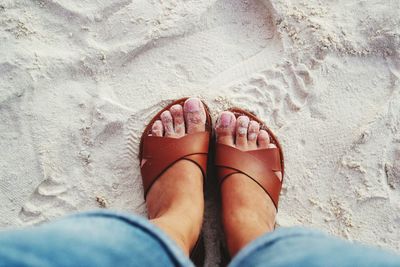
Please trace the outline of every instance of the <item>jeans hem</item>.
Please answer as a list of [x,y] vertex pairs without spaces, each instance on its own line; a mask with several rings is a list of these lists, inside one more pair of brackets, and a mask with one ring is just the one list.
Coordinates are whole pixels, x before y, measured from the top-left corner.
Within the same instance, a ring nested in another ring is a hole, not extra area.
[[104,210],[98,210],[94,211],[91,211],[70,215],[60,220],[68,220],[69,218],[90,217],[100,217],[118,220],[128,224],[129,225],[136,228],[140,228],[144,232],[157,241],[164,249],[164,250],[175,264],[177,266],[194,266],[189,259],[178,246],[173,240],[172,240],[156,226],[152,224],[146,219],[137,215],[122,213],[124,212],[119,212]]
[[281,240],[289,237],[304,236],[311,236],[315,237],[326,236],[323,232],[318,232],[320,231],[305,228],[301,227],[293,227],[289,228],[283,227],[266,234],[265,234],[258,238],[253,241],[241,250],[232,260],[229,266],[241,266],[241,263],[257,251],[266,247],[271,246],[275,243]]

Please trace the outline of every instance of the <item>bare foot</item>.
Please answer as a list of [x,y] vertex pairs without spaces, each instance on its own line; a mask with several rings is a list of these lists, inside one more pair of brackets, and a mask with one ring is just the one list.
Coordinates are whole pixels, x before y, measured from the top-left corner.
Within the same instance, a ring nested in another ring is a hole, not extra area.
[[[200,233],[204,212],[203,179],[202,173],[198,166],[187,160],[180,160],[164,172],[151,187],[146,198],[146,204],[150,221],[166,232],[184,251],[188,255],[195,244]],[[206,113],[202,102],[196,98],[190,98],[184,103],[184,107],[177,105],[172,106],[169,111],[164,111],[161,115],[161,120],[155,121],[152,127],[152,135],[161,137],[180,138],[187,134],[195,133],[205,131]]]
[[[276,209],[272,201],[266,192],[256,183],[243,174],[235,174],[224,180],[221,186],[222,206],[222,219],[228,247],[231,256],[233,256],[247,244],[265,233],[273,231],[275,223]],[[216,126],[217,142],[237,148],[244,151],[277,147],[270,142],[270,138],[268,134],[265,130],[260,130],[260,126],[258,122],[252,121],[246,116],[241,116],[236,119],[233,113],[226,111],[220,114]],[[276,172],[277,176],[282,180],[282,172]]]

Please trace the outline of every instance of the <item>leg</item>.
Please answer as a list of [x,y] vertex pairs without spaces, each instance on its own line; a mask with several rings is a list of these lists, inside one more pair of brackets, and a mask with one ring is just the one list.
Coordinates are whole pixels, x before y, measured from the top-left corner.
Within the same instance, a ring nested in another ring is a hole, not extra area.
[[[232,256],[249,243],[264,234],[273,231],[275,223],[276,209],[272,201],[260,186],[243,174],[234,174],[224,181],[221,186],[222,208],[222,219],[228,247],[229,251]],[[233,113],[229,112],[222,112],[217,121],[216,128],[217,142],[227,145],[232,146],[244,151],[275,147],[275,145],[270,143],[270,139],[268,133],[264,130],[260,130],[260,126],[257,122],[249,120],[248,116],[241,116],[236,119]],[[282,180],[282,174],[277,171],[276,175]]]
[[145,219],[134,216],[109,212],[101,211],[71,216],[61,220],[35,227],[0,233],[0,266],[28,266],[32,267],[73,266],[101,267],[106,266],[192,266],[188,258],[164,234]]
[[[203,184],[203,176],[201,171],[197,165],[190,161],[186,160],[180,160],[164,172],[156,181],[147,194],[146,201],[150,221],[159,227],[173,239],[181,248],[188,255],[196,243],[200,233],[202,224],[204,209]],[[161,114],[161,120],[155,121],[152,127],[152,135],[161,137],[178,138],[182,137],[187,134],[197,133],[205,130],[206,115],[204,106],[200,100],[196,98],[192,98],[185,101],[183,108],[181,105],[175,105]]]
[[238,253],[229,266],[264,266],[279,267],[296,266],[301,267],[305,266],[310,267],[329,267],[338,266],[349,267],[356,266],[360,267],[379,266],[385,266],[389,267],[400,266],[400,256],[393,253],[375,248],[367,247],[337,239],[316,231],[300,228],[282,228],[265,235],[254,241]]

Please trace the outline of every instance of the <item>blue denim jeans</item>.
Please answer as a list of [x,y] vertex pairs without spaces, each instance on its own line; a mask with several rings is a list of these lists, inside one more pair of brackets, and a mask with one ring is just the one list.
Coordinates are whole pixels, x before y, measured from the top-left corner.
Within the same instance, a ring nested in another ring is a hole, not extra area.
[[[67,266],[101,267],[110,266],[194,266],[173,241],[168,238],[164,233],[146,220],[137,216],[107,211],[94,211],[70,216],[54,222],[20,230],[0,232],[0,266],[60,267]],[[281,228],[254,241],[245,248],[231,261],[230,266],[280,266],[284,267],[293,266],[388,266],[400,266],[400,256],[390,252],[354,244],[334,238],[318,232],[301,228]]]

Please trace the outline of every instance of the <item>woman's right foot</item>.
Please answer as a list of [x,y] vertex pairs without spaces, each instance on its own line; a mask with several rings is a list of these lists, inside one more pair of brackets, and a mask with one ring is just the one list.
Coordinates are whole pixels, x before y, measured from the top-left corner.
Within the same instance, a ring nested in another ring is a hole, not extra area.
[[[222,206],[222,221],[229,251],[232,256],[252,241],[264,234],[273,231],[275,223],[276,213],[276,209],[272,201],[263,188],[243,174],[234,174],[222,182],[221,186]],[[252,121],[246,116],[241,116],[236,119],[234,114],[228,111],[224,111],[219,115],[216,126],[217,143],[228,145],[244,151],[277,147],[270,142],[270,138],[268,134],[265,130],[260,130],[260,126],[258,122]],[[282,180],[282,172],[275,172],[278,178]]]
[[[184,252],[188,255],[195,245],[200,233],[203,219],[204,207],[203,184],[203,176],[200,168],[194,163],[188,160],[179,160],[158,177],[147,194],[146,201],[149,220],[160,228],[181,247]],[[163,112],[160,116],[160,120],[156,120],[152,126],[151,135],[163,138],[167,137],[172,138],[180,138],[187,135],[206,131],[206,113],[203,103],[197,98],[189,98],[182,106],[178,104]],[[141,164],[145,163],[144,159]]]

